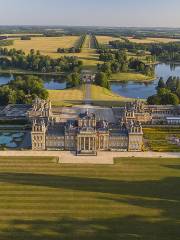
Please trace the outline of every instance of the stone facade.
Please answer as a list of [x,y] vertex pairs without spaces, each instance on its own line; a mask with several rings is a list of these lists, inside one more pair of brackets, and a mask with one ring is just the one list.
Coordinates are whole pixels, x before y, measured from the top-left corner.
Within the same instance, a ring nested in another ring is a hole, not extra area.
[[127,104],[124,110],[123,119],[126,123],[130,121],[139,122],[146,125],[149,124],[149,125],[158,124],[169,124],[171,123],[166,120],[170,117],[176,117],[180,116],[180,106],[166,105],[146,105],[144,102],[140,101],[137,101]]
[[177,119],[180,114],[180,110],[179,107],[171,106],[153,106],[147,105],[140,101],[136,101],[132,103],[128,103],[125,107],[121,108],[115,110],[116,114],[116,121],[112,122],[114,118],[110,118],[108,114],[96,112],[96,114],[89,110],[79,113],[73,119],[62,122],[60,115],[56,112],[53,113],[50,101],[44,101],[39,99],[35,99],[32,109],[28,112],[28,116],[32,123],[32,128],[31,137],[33,150],[56,150],[75,151],[79,155],[97,155],[98,151],[142,151],[143,147],[143,134],[142,125],[165,124],[171,124],[172,121],[167,121],[169,117]]
[[125,122],[120,120],[115,125],[105,120],[97,119],[95,113],[89,113],[88,110],[83,113],[79,114],[77,119],[76,119],[62,123],[57,121],[56,117],[53,116],[50,102],[42,101],[42,103],[40,99],[36,99],[33,104],[33,108],[28,115],[32,122],[32,133],[31,131],[32,149],[35,150],[59,150],[76,151],[77,155],[97,155],[97,151],[141,151],[143,144],[143,133],[142,128],[140,123],[131,121]]

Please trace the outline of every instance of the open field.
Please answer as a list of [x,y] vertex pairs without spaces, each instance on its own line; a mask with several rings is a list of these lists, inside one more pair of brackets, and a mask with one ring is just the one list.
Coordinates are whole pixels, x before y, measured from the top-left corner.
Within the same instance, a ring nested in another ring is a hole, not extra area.
[[146,240],[179,240],[180,232],[180,159],[149,159],[127,158],[117,159],[115,165],[108,166],[76,165],[60,165],[51,159],[45,158],[0,158],[0,210],[1,214],[0,223],[0,239],[5,240],[82,240],[113,240],[117,239],[122,240],[133,240],[137,239]]
[[83,61],[84,67],[85,69],[94,70],[95,72],[97,64],[100,63],[99,59],[99,55],[97,54],[95,49],[83,49],[82,52],[77,55],[80,59],[81,60]]
[[146,140],[146,147],[150,149],[151,150],[159,152],[169,152],[173,151],[176,152],[180,152],[180,146],[175,145],[171,143],[168,139],[170,137],[177,136],[175,137],[180,137],[180,130],[177,126],[177,128],[147,128],[143,129],[144,133],[144,137]]
[[57,49],[60,48],[69,48],[75,46],[79,39],[79,36],[64,36],[62,37],[34,37],[30,40],[25,40],[15,39],[13,45],[8,47],[8,48],[12,48],[21,49],[26,53],[30,53],[29,52],[31,49],[38,50],[44,55],[48,55],[56,58],[60,55],[57,53]]
[[150,81],[154,79],[154,78],[149,77],[140,73],[130,72],[126,73],[122,73],[112,74],[110,81],[143,81],[141,82],[146,81]]
[[83,48],[86,49],[90,49],[91,48],[90,35],[87,34],[84,42]]
[[148,43],[164,43],[175,42],[180,41],[180,39],[163,38],[150,38],[138,39],[130,37],[126,38],[132,42],[137,43],[143,43],[141,44]]
[[109,44],[110,41],[120,40],[121,42],[122,39],[117,37],[105,36],[96,36],[97,40],[98,40],[99,44],[105,44],[105,45]]
[[79,88],[74,88],[62,90],[49,90],[49,98],[52,102],[53,105],[58,106],[70,106],[74,104],[77,104],[82,103],[82,102],[84,98],[84,94],[85,90],[84,86],[80,86]]
[[35,35],[40,36],[44,35],[43,34],[35,33],[16,33],[18,34],[15,33],[11,34],[13,33],[9,34],[0,34],[0,36],[12,37],[17,36],[21,36],[19,37],[24,36],[37,36]]
[[13,48],[18,49],[22,49],[27,55],[31,49],[40,50],[41,54],[50,56],[50,57],[54,58],[58,58],[62,56],[76,56],[80,58],[83,62],[85,66],[85,68],[94,69],[99,61],[98,60],[98,54],[96,54],[96,50],[94,49],[90,49],[89,46],[90,46],[89,42],[90,40],[89,35],[87,35],[85,43],[83,49],[81,53],[57,53],[57,49],[60,48],[68,48],[76,46],[77,43],[79,39],[79,36],[73,36],[53,37],[34,37],[33,36],[31,40],[23,40],[17,39],[19,38],[13,39],[14,43],[13,45],[8,47],[9,49]]
[[133,100],[128,98],[122,97],[105,88],[95,85],[91,85],[91,97],[93,103],[94,101],[94,104],[106,106],[118,106],[122,103]]
[[96,70],[96,67],[99,62],[100,62],[99,60],[99,56],[96,52],[96,49],[93,48],[91,39],[90,35],[86,35],[86,39],[81,53],[73,54],[78,57],[79,57],[79,59],[83,61],[84,67],[85,69]]
[[64,56],[75,56],[79,57],[79,59],[83,61],[84,65],[84,68],[89,69],[95,69],[98,62],[98,54],[96,54],[96,50],[94,49],[89,48],[90,44],[89,43],[90,39],[89,35],[87,35],[85,43],[81,53],[57,53],[57,49],[60,48],[68,48],[72,47],[76,45],[79,39],[79,36],[73,36],[53,37],[34,37],[30,40],[25,40],[15,39],[13,45],[8,47],[9,49],[12,48],[21,49],[26,52],[24,53],[29,53],[30,49],[40,50],[41,54],[46,55],[48,55],[53,58],[58,58]]

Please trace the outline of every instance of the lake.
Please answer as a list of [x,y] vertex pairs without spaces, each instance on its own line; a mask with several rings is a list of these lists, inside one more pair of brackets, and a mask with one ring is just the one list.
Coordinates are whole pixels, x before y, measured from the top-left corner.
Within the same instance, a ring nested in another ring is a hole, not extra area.
[[[159,77],[163,77],[165,81],[166,81],[169,76],[180,76],[180,65],[162,63],[155,66],[156,80],[149,82],[135,82],[131,81],[125,82],[115,82],[111,83],[111,90],[117,94],[125,97],[140,98],[146,98],[156,93],[156,87],[158,83]],[[62,78],[61,76],[41,76],[42,80],[43,78],[45,88],[49,90],[61,90],[66,88],[66,83]],[[15,77],[12,75],[5,74],[1,74],[0,77],[0,85],[6,84]]]
[[136,82],[130,81],[122,83],[123,82],[115,82],[111,83],[111,90],[117,94],[125,97],[140,98],[147,98],[152,95],[156,93],[156,87],[158,83],[160,77],[163,77],[165,81],[167,80],[169,76],[179,76],[180,78],[180,65],[170,64],[166,64],[162,63],[155,66],[156,80],[149,82]]
[[[66,89],[66,81],[63,80],[61,76],[46,76],[48,75],[44,76],[45,75],[41,76],[39,76],[43,79],[45,88],[49,90],[59,90]],[[15,75],[5,74],[0,74],[0,85],[3,85],[8,83],[9,81],[14,79]]]

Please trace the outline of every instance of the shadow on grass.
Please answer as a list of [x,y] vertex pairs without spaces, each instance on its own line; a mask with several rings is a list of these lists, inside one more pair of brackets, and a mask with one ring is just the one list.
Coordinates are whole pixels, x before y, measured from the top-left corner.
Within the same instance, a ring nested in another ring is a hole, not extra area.
[[[8,222],[8,227],[0,231],[0,239],[7,240],[79,240],[166,240],[179,240],[180,232],[180,177],[171,177],[160,180],[138,181],[127,181],[92,178],[61,176],[39,174],[19,173],[0,173],[0,182],[35,186],[40,186],[61,189],[67,189],[88,192],[106,193],[115,194],[111,197],[101,197],[108,202],[107,203],[113,201],[120,204],[125,203],[136,206],[144,207],[144,217],[135,215],[125,216],[126,217],[102,218],[88,219],[65,218],[61,218],[54,220],[15,220]],[[161,213],[158,217],[154,217],[153,221],[146,216],[146,208],[158,209]]]
[[164,167],[171,169],[180,170],[180,165],[161,165]]
[[105,193],[126,195],[130,195],[142,197],[146,197],[159,198],[169,200],[175,200],[180,201],[180,177],[171,177],[160,180],[138,181],[130,181],[112,180],[93,178],[62,176],[48,175],[42,174],[20,173],[0,173],[0,182],[4,182],[16,184],[36,186],[49,187],[54,188],[75,190],[89,192]]
[[179,240],[179,233],[180,235],[179,224],[176,222],[170,221],[166,221],[152,222],[148,221],[144,218],[132,215],[127,217],[120,218],[102,219],[91,219],[87,220],[69,219],[65,218],[52,221],[44,220],[27,220],[23,221],[19,220],[10,221],[8,229],[4,229],[0,234],[0,238],[4,240],[11,240],[9,239],[18,240]]

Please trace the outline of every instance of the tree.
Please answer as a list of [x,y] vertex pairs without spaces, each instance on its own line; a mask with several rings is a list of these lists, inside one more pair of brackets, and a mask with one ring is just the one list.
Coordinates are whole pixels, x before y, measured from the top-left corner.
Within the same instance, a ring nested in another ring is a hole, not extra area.
[[[0,48],[0,56],[1,54],[6,57],[0,57],[0,67],[5,68],[15,68],[33,71],[44,72],[42,73],[49,72],[60,72],[58,71],[65,72],[80,72],[80,71],[82,67],[82,61],[81,61],[76,57],[62,57],[57,59],[53,59],[48,56],[41,55],[39,51],[36,52],[32,49],[28,55],[25,55],[24,51],[12,49],[11,50]],[[11,58],[8,57],[10,56]]]
[[180,80],[177,81],[176,92],[177,95],[180,99]]
[[24,103],[31,104],[33,99],[34,100],[36,97],[40,97],[42,99],[47,99],[48,97],[48,92],[44,87],[43,81],[39,78],[35,76],[26,76],[22,77],[18,77],[14,80],[13,80],[7,85],[0,87],[0,101],[2,105],[12,104],[19,103]]
[[120,72],[120,64],[117,62],[113,62],[111,65],[111,69],[112,73],[116,73]]
[[80,73],[79,75],[76,71],[75,73],[72,73],[67,76],[68,87],[76,87],[80,85]]
[[12,89],[7,85],[0,87],[0,101],[1,105],[14,104],[15,104],[17,99],[16,92],[16,91]]
[[165,88],[166,86],[166,85],[162,77],[158,80],[160,81],[158,83],[157,90],[158,90],[162,88]]
[[154,95],[149,97],[148,98],[147,100],[148,104],[153,105],[157,105],[155,104],[159,105],[161,103],[161,99],[158,95]]
[[179,103],[179,98],[173,93],[169,93],[165,95],[164,95],[161,101],[162,101],[162,104],[167,104],[178,105]]
[[177,83],[177,78],[175,77],[169,77],[166,83],[167,88],[171,90],[172,92],[176,91]]
[[162,97],[163,96],[172,92],[168,89],[166,88],[160,88],[157,93],[158,93],[158,96]]
[[107,75],[103,72],[98,72],[95,77],[95,83],[100,86],[108,89],[110,88],[108,79]]
[[128,70],[128,64],[127,63],[123,63],[121,67],[121,71],[123,72],[127,72]]
[[101,72],[107,73],[105,74],[109,77],[108,78],[110,77],[112,73],[111,68],[111,64],[109,63],[105,63],[103,64],[99,64],[98,66],[98,70]]

